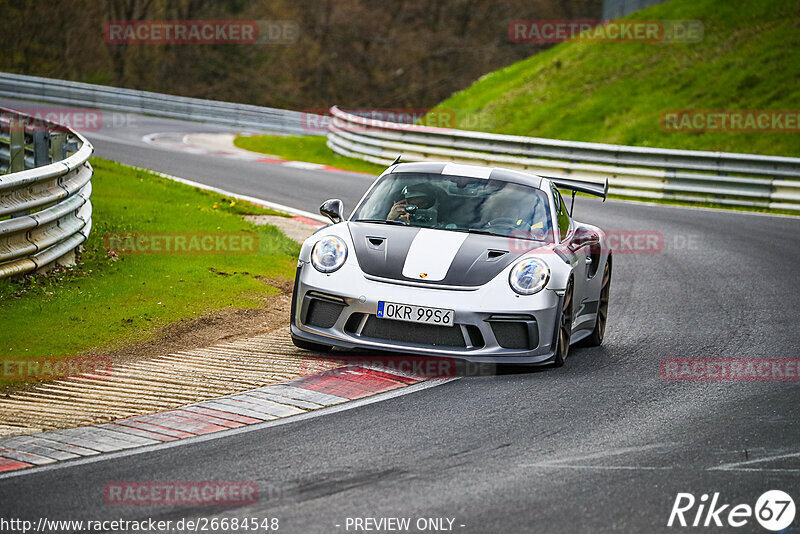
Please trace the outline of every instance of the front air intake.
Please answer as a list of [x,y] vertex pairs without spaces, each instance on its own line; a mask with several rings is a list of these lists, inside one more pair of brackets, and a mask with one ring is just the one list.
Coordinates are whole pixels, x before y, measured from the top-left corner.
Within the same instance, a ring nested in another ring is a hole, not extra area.
[[493,315],[488,319],[497,343],[503,348],[509,349],[526,350],[533,350],[539,345],[538,326],[534,317],[527,315],[510,315]]
[[346,304],[343,300],[325,295],[309,294],[305,298],[305,315],[304,324],[321,328],[330,328],[334,326]]

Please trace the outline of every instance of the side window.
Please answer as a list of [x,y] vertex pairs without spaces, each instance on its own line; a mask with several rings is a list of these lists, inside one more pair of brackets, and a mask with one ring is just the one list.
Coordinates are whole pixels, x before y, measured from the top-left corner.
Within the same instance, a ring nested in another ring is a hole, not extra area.
[[562,197],[558,191],[554,189],[554,198],[556,198],[558,203],[557,210],[557,217],[560,234],[560,240],[564,241],[569,230],[570,220],[565,204]]

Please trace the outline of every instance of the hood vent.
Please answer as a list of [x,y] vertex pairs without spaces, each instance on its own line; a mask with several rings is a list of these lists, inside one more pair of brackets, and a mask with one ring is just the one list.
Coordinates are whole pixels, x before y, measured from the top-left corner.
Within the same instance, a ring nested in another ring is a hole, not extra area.
[[385,242],[385,238],[381,237],[368,236],[366,239],[369,247],[376,250],[380,250],[383,246]]
[[496,261],[507,254],[508,254],[508,251],[500,250],[491,250],[491,249],[487,251],[486,261]]

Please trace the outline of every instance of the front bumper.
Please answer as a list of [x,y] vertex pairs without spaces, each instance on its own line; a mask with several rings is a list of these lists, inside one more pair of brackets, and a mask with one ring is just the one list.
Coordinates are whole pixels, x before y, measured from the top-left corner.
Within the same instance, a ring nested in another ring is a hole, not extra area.
[[[320,273],[309,264],[299,262],[292,304],[291,332],[293,337],[306,341],[349,349],[364,349],[456,358],[478,363],[534,364],[549,361],[554,355],[553,344],[561,300],[554,290],[544,290],[531,296],[519,296],[511,290],[503,276],[499,276],[484,286],[467,289],[445,289],[434,286],[405,285],[401,282],[369,279],[358,268],[355,262],[348,262],[339,270],[330,274]],[[375,314],[380,300],[384,301],[454,310],[454,326],[449,328],[377,318]]]

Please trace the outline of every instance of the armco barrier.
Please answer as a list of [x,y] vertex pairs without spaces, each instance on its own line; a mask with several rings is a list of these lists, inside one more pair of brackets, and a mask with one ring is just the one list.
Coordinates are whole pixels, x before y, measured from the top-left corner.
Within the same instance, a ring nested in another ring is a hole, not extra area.
[[[360,117],[332,107],[327,145],[338,153],[382,164],[389,164],[400,153],[409,161],[444,160],[518,168],[542,175],[602,182],[608,176],[612,194],[631,197],[699,202],[800,211],[800,158],[623,146],[495,134],[393,123]],[[288,133],[312,134],[319,133],[307,125],[320,123],[319,118],[308,113],[176,96],[0,72],[0,96],[4,96],[126,112],[132,112]],[[25,160],[31,165],[35,157],[33,150],[27,150]],[[0,145],[0,158],[8,157],[8,150]]]
[[546,176],[577,179],[601,183],[609,177],[611,193],[621,196],[694,202],[711,202],[719,204],[800,211],[800,158],[779,157],[730,153],[678,150],[568,141],[487,133],[393,123],[361,117],[332,107],[327,145],[339,154],[388,166],[400,153],[406,161],[440,160],[515,168]]
[[94,149],[82,135],[52,123],[38,120],[33,128],[26,116],[12,110],[0,108],[0,278],[40,269],[56,261],[67,263],[74,250],[86,240],[91,228],[91,179],[93,172],[88,160]]
[[226,102],[176,96],[150,92],[8,73],[0,73],[0,96],[24,99],[122,112],[137,113],[267,131],[308,135],[313,133],[306,125],[313,115],[302,112]]

